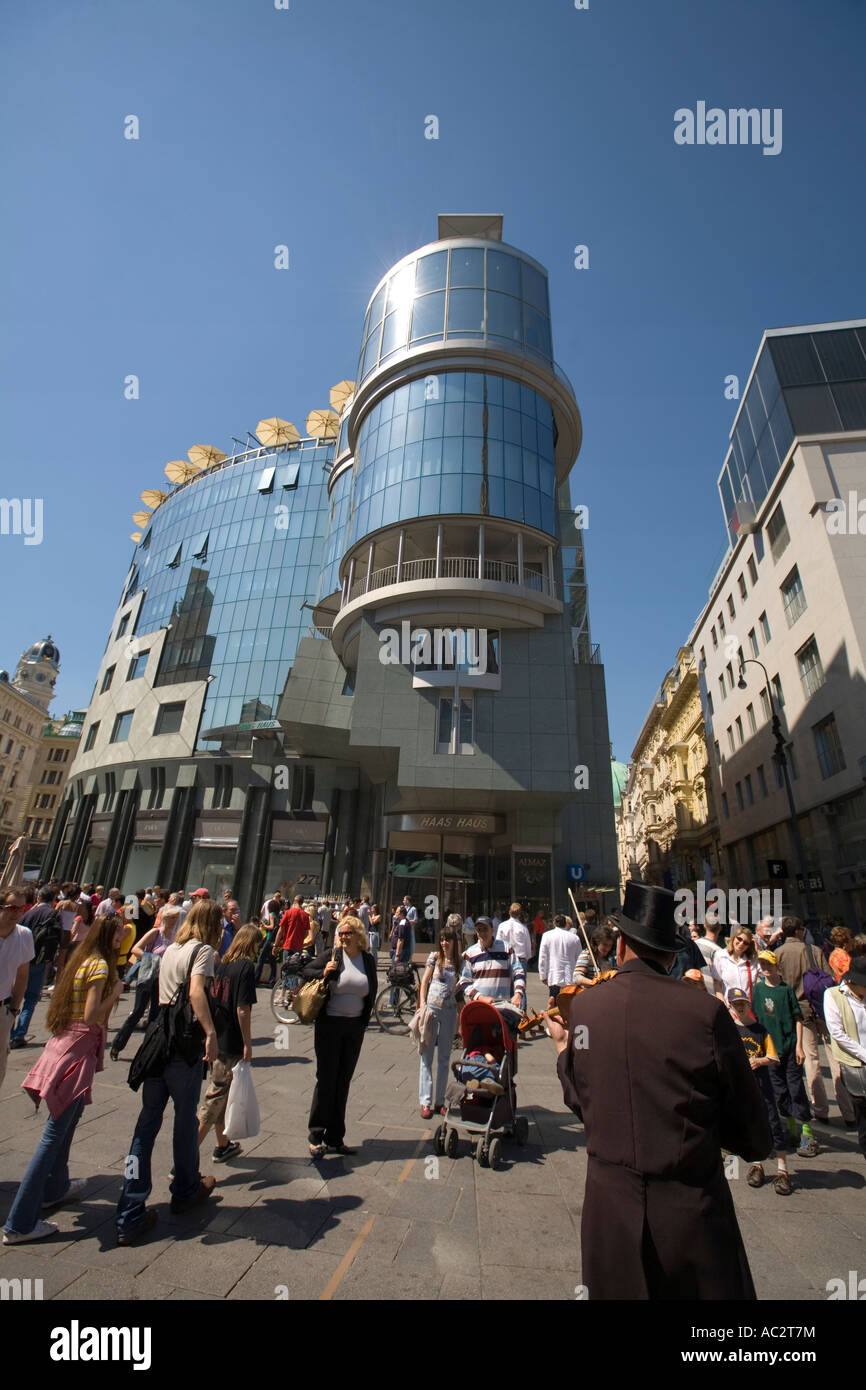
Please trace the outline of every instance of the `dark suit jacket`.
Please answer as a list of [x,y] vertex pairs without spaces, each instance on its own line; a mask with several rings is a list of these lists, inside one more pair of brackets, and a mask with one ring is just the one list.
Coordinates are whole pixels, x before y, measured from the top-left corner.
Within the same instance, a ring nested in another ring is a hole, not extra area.
[[584,1121],[589,1162],[582,1220],[583,1279],[590,1299],[747,1299],[756,1297],[722,1162],[722,1148],[753,1162],[765,1158],[774,1148],[765,1106],[731,1017],[721,1003],[687,982],[672,979],[650,962],[632,959],[615,976],[575,997],[570,1008],[568,1048],[559,1055],[557,1068],[566,1102]]
[[[362,1026],[367,1027],[378,988],[378,974],[376,961],[371,953],[363,950],[362,957],[370,988],[364,1000],[360,1020]],[[339,946],[334,954],[331,950],[323,950],[302,970],[302,976],[305,980],[322,979],[325,968],[332,958],[342,967],[343,949]],[[324,1017],[324,1008],[319,1016]]]

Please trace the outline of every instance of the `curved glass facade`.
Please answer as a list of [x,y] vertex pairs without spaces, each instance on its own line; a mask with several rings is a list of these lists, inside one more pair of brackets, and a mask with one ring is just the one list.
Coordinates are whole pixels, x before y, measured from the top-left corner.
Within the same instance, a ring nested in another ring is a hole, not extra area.
[[358,371],[359,383],[380,365],[410,348],[425,346],[442,340],[469,339],[499,343],[551,363],[552,353],[547,277],[535,264],[513,252],[492,246],[458,244],[422,254],[400,265],[379,288],[368,307]]
[[529,388],[495,374],[478,372],[444,372],[397,388],[374,407],[359,427],[354,468],[339,475],[330,498],[330,525],[320,597],[339,589],[339,562],[352,545],[383,526],[424,517],[453,514],[494,517],[521,522],[556,536],[555,476],[553,418],[550,403]]
[[162,686],[211,676],[202,729],[273,717],[300,639],[310,623],[302,604],[314,600],[327,526],[327,469],[334,458],[334,445],[306,443],[286,452],[241,456],[236,462],[203,475],[169,497],[157,511],[136,550],[125,598],[144,588],[146,592],[135,633],[139,650],[147,649],[146,635],[170,624],[155,684]]

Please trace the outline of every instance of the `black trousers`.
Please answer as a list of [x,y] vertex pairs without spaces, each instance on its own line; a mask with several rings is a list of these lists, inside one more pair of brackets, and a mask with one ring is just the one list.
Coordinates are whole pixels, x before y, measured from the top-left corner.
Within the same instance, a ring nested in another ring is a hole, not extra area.
[[134,1029],[144,1015],[145,1011],[149,1010],[147,1023],[150,1023],[155,1018],[159,1008],[158,995],[158,974],[154,976],[142,985],[136,984],[133,1007],[123,1024],[118,1031],[113,1042],[113,1049],[119,1052],[123,1051]]
[[808,1121],[812,1115],[805,1089],[803,1066],[796,1062],[796,1048],[792,1047],[780,1055],[778,1065],[768,1068],[772,1088],[779,1116],[783,1118],[790,1116],[801,1123]]
[[308,1123],[310,1144],[337,1145],[343,1142],[345,1135],[345,1116],[350,1084],[362,1046],[365,1026],[361,1019],[331,1017],[323,1010],[316,1020],[314,1027],[314,1042],[317,1064],[317,1077]]
[[866,1157],[866,1097],[851,1095],[850,1098],[855,1111],[858,1129],[858,1138],[859,1146],[865,1159]]

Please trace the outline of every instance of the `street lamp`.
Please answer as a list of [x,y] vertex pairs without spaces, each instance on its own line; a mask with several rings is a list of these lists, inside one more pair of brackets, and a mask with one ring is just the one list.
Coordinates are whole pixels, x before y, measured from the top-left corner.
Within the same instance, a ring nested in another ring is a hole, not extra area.
[[798,874],[802,880],[810,926],[817,924],[817,915],[805,866],[805,855],[798,822],[789,773],[784,736],[782,732],[780,718],[775,705],[767,669],[763,663],[757,660],[741,658],[738,686],[741,690],[747,689],[744,669],[746,664],[757,664],[762,669],[765,679],[765,688],[771,713],[771,724],[775,740],[775,749],[772,758],[782,770],[789,808],[791,831],[797,859]]

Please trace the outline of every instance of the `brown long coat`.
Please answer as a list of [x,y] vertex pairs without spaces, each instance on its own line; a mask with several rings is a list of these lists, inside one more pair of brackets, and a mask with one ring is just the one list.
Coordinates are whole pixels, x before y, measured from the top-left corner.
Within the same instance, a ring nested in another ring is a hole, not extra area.
[[721,1148],[752,1162],[766,1158],[773,1146],[765,1105],[728,1012],[721,1003],[688,982],[672,979],[650,962],[632,959],[615,976],[572,999],[568,1047],[560,1055],[557,1066],[566,1103],[584,1120],[588,1163],[581,1233],[584,1281],[590,1299],[755,1299],[754,1288],[722,1161]]

